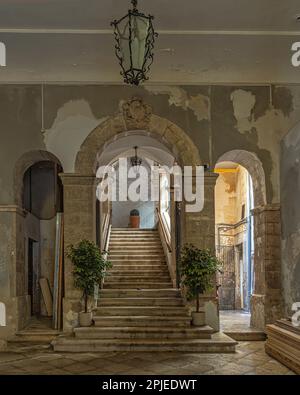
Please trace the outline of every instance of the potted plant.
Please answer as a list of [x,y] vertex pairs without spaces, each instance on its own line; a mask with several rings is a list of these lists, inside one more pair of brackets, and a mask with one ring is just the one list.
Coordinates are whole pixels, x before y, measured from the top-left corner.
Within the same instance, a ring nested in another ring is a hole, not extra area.
[[181,270],[181,284],[186,288],[188,300],[196,300],[196,311],[192,311],[192,323],[196,326],[201,326],[205,325],[205,312],[200,309],[200,295],[212,290],[214,286],[214,276],[218,272],[220,272],[221,267],[221,263],[215,255],[209,249],[199,249],[192,245],[188,244],[182,248],[180,260]]
[[140,214],[138,210],[134,209],[135,210],[131,210],[130,215],[130,224],[131,228],[139,228],[140,226]]
[[83,327],[87,327],[91,325],[92,321],[92,312],[88,308],[88,298],[94,294],[95,284],[99,284],[106,274],[107,269],[111,268],[112,266],[111,262],[107,261],[96,244],[88,240],[81,240],[76,246],[72,245],[69,246],[67,252],[67,256],[72,262],[74,266],[73,270],[74,282],[75,287],[83,291],[84,311],[79,313],[79,324]]

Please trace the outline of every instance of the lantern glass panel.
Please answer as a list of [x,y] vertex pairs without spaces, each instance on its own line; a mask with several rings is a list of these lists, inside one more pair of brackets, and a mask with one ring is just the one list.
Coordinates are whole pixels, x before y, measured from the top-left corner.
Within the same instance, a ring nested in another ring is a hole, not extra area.
[[132,32],[131,41],[132,63],[132,68],[142,70],[143,68],[145,56],[146,46],[146,40],[148,35],[149,27],[149,19],[138,16],[133,15],[131,19],[132,19]]
[[120,41],[120,47],[121,55],[123,62],[123,66],[126,71],[130,69],[131,65],[130,60],[130,56],[129,35],[129,19],[125,18],[123,21],[119,22],[116,26]]

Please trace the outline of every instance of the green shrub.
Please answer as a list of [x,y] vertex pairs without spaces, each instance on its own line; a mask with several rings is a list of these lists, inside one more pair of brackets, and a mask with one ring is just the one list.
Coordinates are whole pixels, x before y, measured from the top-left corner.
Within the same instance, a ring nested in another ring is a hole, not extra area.
[[104,255],[96,244],[88,240],[81,240],[76,246],[72,245],[68,246],[67,252],[67,256],[72,262],[74,266],[73,270],[74,282],[75,287],[83,291],[83,295],[85,308],[86,313],[88,310],[88,297],[94,295],[94,288],[95,284],[99,284],[106,274],[106,271],[112,267],[112,263],[104,259]]
[[181,284],[187,288],[187,296],[188,300],[196,300],[197,304],[197,313],[200,309],[200,295],[213,289],[214,283],[214,276],[217,272],[221,272],[221,263],[215,255],[209,249],[199,249],[189,243],[182,248],[180,260],[181,274]]

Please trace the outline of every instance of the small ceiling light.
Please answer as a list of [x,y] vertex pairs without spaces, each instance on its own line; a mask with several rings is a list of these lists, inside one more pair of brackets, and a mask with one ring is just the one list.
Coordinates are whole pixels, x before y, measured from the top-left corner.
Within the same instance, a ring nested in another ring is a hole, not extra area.
[[130,160],[131,164],[134,169],[135,172],[138,173],[139,173],[140,167],[142,163],[142,159],[138,157],[137,152],[138,148],[136,145],[134,148],[135,152],[135,156],[131,157]]
[[149,79],[147,75],[153,62],[153,52],[155,39],[158,35],[154,30],[152,22],[154,17],[150,15],[147,16],[137,10],[137,0],[132,0],[133,9],[128,11],[128,14],[119,20],[115,20],[110,24],[114,27],[115,41],[116,39],[115,52],[122,69],[121,74],[124,78],[124,82],[133,85],[138,85],[142,82]]

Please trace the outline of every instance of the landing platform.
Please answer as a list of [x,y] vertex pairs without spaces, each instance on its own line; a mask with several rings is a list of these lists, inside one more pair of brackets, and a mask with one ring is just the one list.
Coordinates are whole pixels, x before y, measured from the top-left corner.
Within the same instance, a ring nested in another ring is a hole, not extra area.
[[251,315],[248,313],[241,310],[221,310],[220,313],[220,323],[221,331],[228,336],[237,341],[263,341],[266,339],[266,335],[263,331],[250,327],[250,321]]
[[52,329],[52,318],[44,317],[32,317],[26,328],[20,331],[19,330],[11,341],[10,339],[10,343],[19,342],[24,342],[45,343],[49,343],[56,337],[61,333],[59,331]]
[[234,353],[237,342],[222,333],[217,333],[212,335],[211,339],[184,339],[186,338],[171,339],[99,339],[87,338],[83,339],[72,336],[60,336],[51,343],[55,352],[69,352],[73,353],[84,352],[141,352],[178,352],[201,353]]

